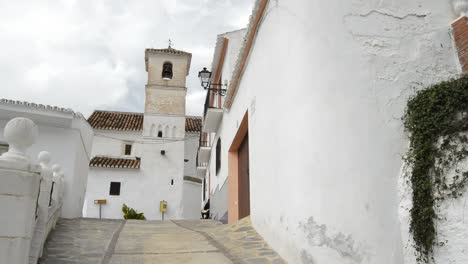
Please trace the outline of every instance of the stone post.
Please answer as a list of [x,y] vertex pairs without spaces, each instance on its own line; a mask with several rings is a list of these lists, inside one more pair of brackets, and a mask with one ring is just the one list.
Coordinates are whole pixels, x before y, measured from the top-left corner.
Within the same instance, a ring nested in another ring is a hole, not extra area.
[[40,175],[36,166],[32,166],[29,158],[26,154],[26,150],[36,141],[38,133],[37,127],[31,119],[23,118],[14,118],[7,123],[4,130],[4,137],[9,145],[9,151],[0,157],[0,263],[17,264],[24,264],[28,263],[31,241],[35,222],[39,188],[40,184]]
[[55,183],[57,190],[53,195],[53,199],[57,202],[57,206],[61,206],[63,204],[64,188],[65,188],[64,183],[64,175],[63,170],[61,166],[57,164],[56,164],[52,166],[53,174],[53,180]]
[[43,151],[38,154],[38,160],[40,168],[41,173],[41,177],[40,190],[38,202],[38,207],[36,223],[33,238],[31,243],[30,256],[30,263],[33,264],[37,263],[38,258],[41,256],[42,250],[47,234],[47,223],[49,216],[49,210],[52,205],[51,201],[52,181],[52,170],[50,167],[51,156],[49,152]]

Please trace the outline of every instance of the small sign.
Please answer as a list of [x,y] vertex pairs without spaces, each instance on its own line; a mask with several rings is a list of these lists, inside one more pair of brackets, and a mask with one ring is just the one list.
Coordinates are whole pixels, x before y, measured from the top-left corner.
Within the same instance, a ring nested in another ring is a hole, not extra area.
[[107,204],[107,200],[106,199],[102,199],[100,200],[94,200],[94,204],[103,205]]
[[161,201],[160,202],[160,212],[167,212],[167,201],[163,201],[165,200]]

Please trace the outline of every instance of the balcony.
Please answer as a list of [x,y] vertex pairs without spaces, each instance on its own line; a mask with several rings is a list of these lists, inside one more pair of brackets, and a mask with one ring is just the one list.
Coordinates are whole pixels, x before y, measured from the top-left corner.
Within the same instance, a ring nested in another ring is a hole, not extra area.
[[198,153],[198,161],[200,164],[207,163],[208,163],[210,157],[211,149],[212,148],[208,141],[200,141],[200,143]]
[[216,133],[223,116],[223,109],[211,107],[209,107],[206,112],[205,119],[203,125],[203,131],[210,133]]
[[223,96],[222,87],[220,84],[219,87],[215,86],[212,88],[208,89],[204,107],[204,114],[203,131],[209,133],[216,133],[223,116],[223,110],[222,106],[223,102]]

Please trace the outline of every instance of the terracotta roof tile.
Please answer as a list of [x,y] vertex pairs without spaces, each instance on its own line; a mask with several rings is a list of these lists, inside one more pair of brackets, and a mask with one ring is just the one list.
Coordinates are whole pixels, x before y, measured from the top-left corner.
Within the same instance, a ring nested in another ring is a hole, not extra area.
[[[143,127],[143,123],[144,117],[143,113],[124,112],[106,111],[96,110],[88,119],[88,123],[95,129],[109,130],[128,131],[142,131]],[[186,132],[200,132],[202,125],[202,121],[201,117],[188,116],[186,117],[185,128]]]
[[112,111],[98,111],[100,110],[94,112],[88,119],[88,123],[95,129],[113,130],[126,131],[142,131],[143,125],[143,113],[116,112]]
[[115,158],[107,157],[97,156],[93,158],[92,159],[89,164],[90,167],[111,168],[137,169],[141,168],[140,167],[141,162],[139,158]]
[[185,128],[186,132],[200,132],[202,127],[202,121],[201,117],[189,116],[186,117]]

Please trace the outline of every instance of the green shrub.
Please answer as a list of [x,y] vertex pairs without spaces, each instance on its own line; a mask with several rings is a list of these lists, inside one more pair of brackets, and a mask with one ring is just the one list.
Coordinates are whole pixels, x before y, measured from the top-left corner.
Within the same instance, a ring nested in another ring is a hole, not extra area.
[[146,220],[144,213],[139,213],[135,210],[134,209],[129,207],[125,204],[123,204],[122,209],[122,211],[124,215],[124,219],[131,219],[142,220]]

